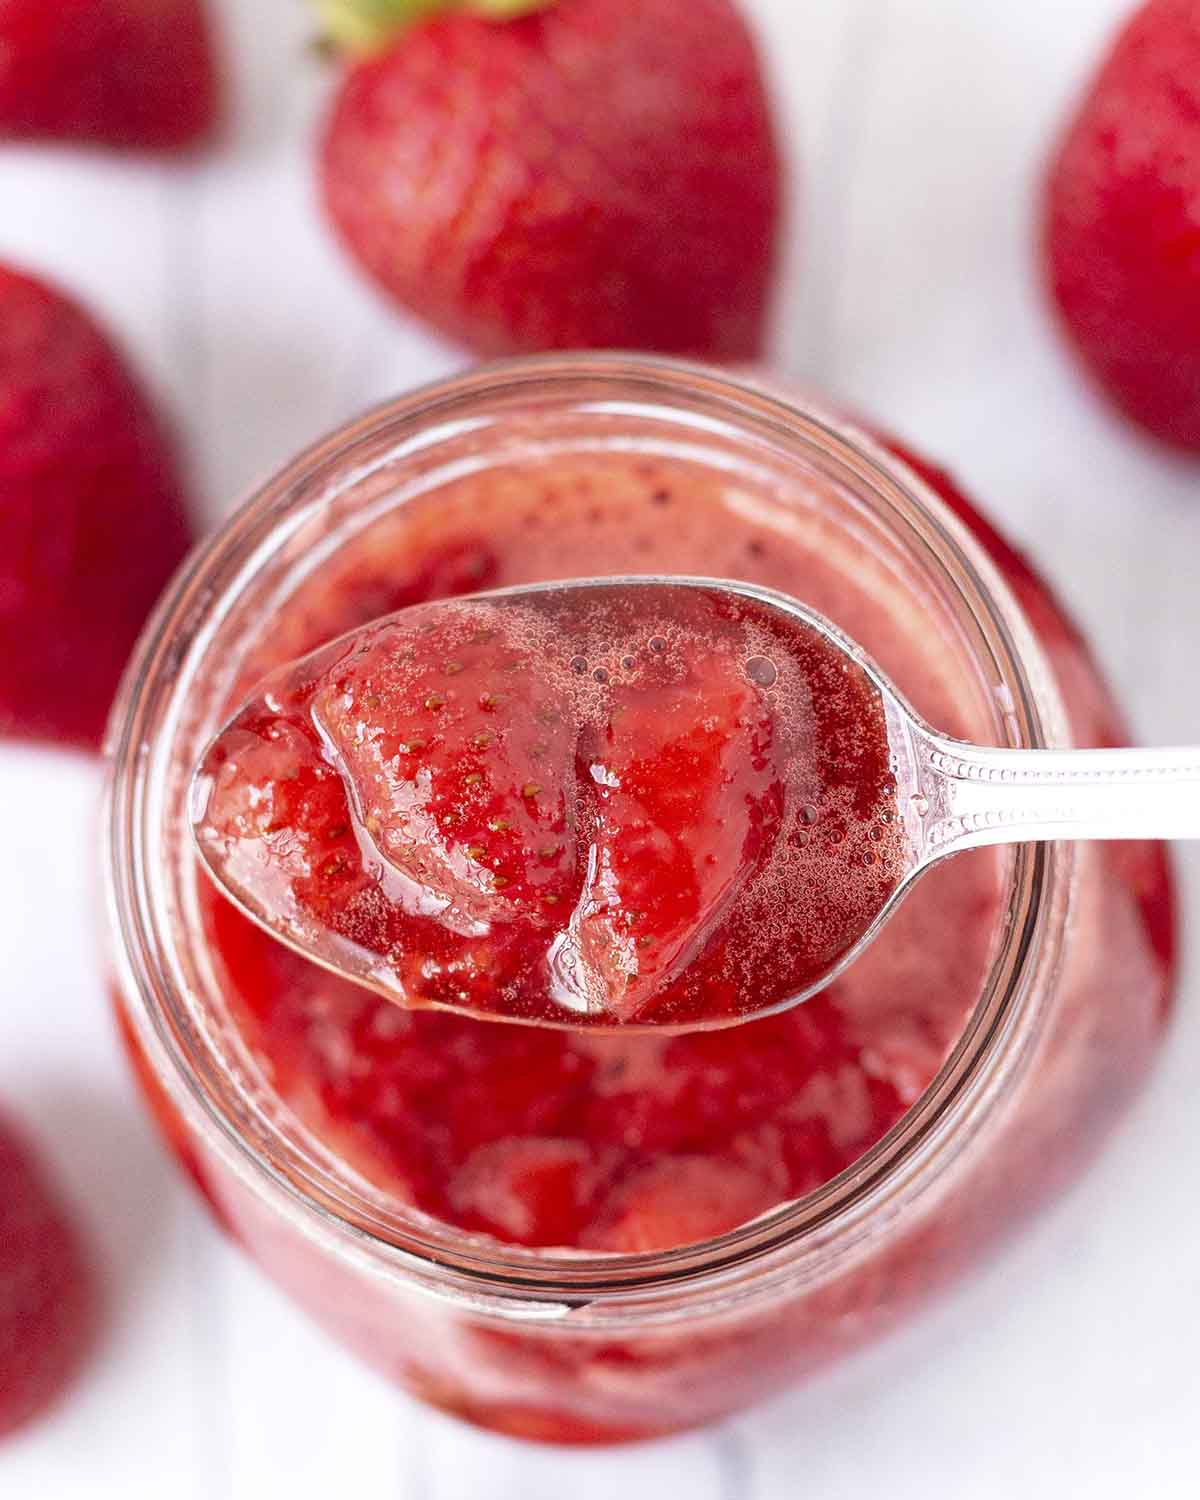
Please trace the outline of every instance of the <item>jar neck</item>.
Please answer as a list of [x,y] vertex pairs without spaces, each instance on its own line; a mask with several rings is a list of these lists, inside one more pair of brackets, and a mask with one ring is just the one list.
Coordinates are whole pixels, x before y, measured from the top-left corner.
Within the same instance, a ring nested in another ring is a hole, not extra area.
[[485,368],[382,407],[301,455],[200,550],[163,600],[130,666],[110,727],[107,817],[109,904],[118,970],[136,1033],[188,1122],[227,1164],[307,1234],[444,1295],[540,1316],[585,1304],[595,1316],[676,1305],[680,1297],[733,1298],[852,1250],[872,1217],[928,1190],[1011,1084],[1038,1026],[1038,976],[1052,960],[1061,936],[1069,856],[1044,845],[1022,847],[1012,857],[1004,932],[980,998],[956,1046],[931,1085],[893,1130],[843,1173],[810,1195],[714,1240],[668,1252],[602,1257],[492,1245],[414,1213],[401,1214],[354,1187],[251,1097],[235,1066],[236,1041],[215,1028],[204,1006],[202,960],[181,951],[176,935],[194,921],[185,887],[171,884],[161,856],[187,775],[229,687],[236,633],[260,627],[303,570],[315,568],[336,544],[338,518],[372,516],[457,465],[484,466],[496,444],[534,444],[543,425],[561,420],[599,446],[636,424],[649,424],[663,441],[711,448],[713,460],[821,475],[867,507],[940,600],[994,700],[997,743],[1034,747],[1058,741],[1065,718],[1052,677],[1018,607],[983,551],[918,478],[862,434],[708,370],[666,362],[597,355],[544,357]]

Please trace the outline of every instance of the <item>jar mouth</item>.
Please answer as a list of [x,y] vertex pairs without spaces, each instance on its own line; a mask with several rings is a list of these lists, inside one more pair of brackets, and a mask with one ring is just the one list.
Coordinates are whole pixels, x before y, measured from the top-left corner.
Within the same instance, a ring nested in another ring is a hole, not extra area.
[[108,912],[120,985],[139,1041],[167,1073],[176,1103],[205,1140],[248,1183],[269,1195],[309,1232],[349,1236],[363,1254],[440,1294],[490,1298],[545,1311],[650,1300],[695,1285],[732,1294],[751,1272],[803,1275],[803,1260],[840,1238],[849,1250],[866,1215],[935,1179],[952,1124],[958,1141],[1017,1066],[1036,1028],[1030,976],[1063,910],[1051,893],[1065,888],[1068,856],[1043,843],[1015,848],[1007,881],[1004,929],[981,995],[937,1076],[893,1128],[847,1169],[810,1193],[712,1240],[647,1254],[607,1254],[517,1247],[461,1231],[412,1209],[399,1216],[334,1177],[266,1123],[240,1094],[189,998],[163,899],[161,820],[172,777],[171,744],[187,713],[189,693],[220,623],[255,570],[349,482],[362,483],[399,451],[418,456],[451,432],[471,431],[481,401],[518,414],[532,403],[569,399],[598,418],[617,420],[652,409],[795,453],[843,481],[863,486],[970,621],[971,649],[1002,702],[1002,742],[1036,749],[1061,738],[1063,716],[1048,668],[1015,600],[982,549],[921,480],[865,434],[727,374],[674,361],[609,354],[540,356],[484,366],[377,407],[301,454],[196,551],[173,582],[144,632],[113,711],[106,749],[110,764],[104,825]]

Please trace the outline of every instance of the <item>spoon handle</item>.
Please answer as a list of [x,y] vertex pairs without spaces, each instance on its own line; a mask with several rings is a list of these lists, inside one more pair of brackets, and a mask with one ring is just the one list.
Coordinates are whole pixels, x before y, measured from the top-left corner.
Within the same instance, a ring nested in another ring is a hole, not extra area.
[[925,731],[913,739],[915,783],[919,790],[905,814],[925,860],[974,847],[1048,839],[1163,839],[1200,838],[1200,747],[1170,749],[1022,750],[979,747]]

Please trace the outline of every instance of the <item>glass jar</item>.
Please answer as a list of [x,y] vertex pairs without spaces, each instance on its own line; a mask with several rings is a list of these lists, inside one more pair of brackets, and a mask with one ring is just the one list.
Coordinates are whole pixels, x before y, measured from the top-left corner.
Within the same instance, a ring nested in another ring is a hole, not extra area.
[[796,522],[851,547],[881,587],[894,591],[971,691],[971,732],[1011,746],[1114,743],[1124,733],[1081,641],[1033,571],[980,520],[944,477],[861,432],[711,371],[619,356],[555,356],[481,369],[377,409],[300,456],[197,551],[149,623],[111,719],[106,822],[108,901],[119,1017],[134,1065],[159,1124],[225,1227],[307,1311],[386,1374],[437,1406],[504,1432],[561,1442],[624,1441],[702,1424],[774,1391],[887,1327],[971,1262],[1076,1170],[1143,1077],[1161,1034],[1173,972],[1171,887],[1161,849],[1147,845],[1026,845],[1001,855],[1002,910],[982,985],[940,1070],[896,1125],[845,1170],[807,1194],[713,1239],[662,1252],[616,1253],[532,1249],[465,1232],[398,1202],[354,1170],[283,1103],[229,1015],[201,916],[185,818],[190,769],[298,591],[370,527],[455,477],[515,466],[531,478],[564,453],[683,455],[735,487],[741,478],[788,493]]

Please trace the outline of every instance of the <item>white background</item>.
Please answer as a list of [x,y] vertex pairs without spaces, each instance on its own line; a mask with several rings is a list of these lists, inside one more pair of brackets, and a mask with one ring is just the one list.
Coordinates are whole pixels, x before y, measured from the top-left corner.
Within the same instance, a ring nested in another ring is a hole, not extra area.
[[[1074,1497],[1195,1496],[1200,1472],[1200,1202],[1200,997],[1195,964],[1155,1083],[1097,1168],[1009,1254],[917,1325],[810,1386],[710,1433],[628,1450],[580,1454],[530,1448],[458,1426],[388,1388],[315,1331],[219,1236],[166,1160],[140,1113],[114,1045],[93,938],[95,767],[76,758],[9,748],[0,751],[0,1095],[43,1141],[101,1256],[114,1303],[109,1335],[86,1376],[54,1417],[0,1450],[3,1500],[252,1500],[352,1496],[357,1500],[543,1500],[688,1495],[689,1500]],[[955,469],[1013,537],[1033,550],[1097,642],[1145,741],[1200,742],[1196,663],[1200,642],[1200,465],[1171,461],[1107,418],[1080,387],[1049,330],[1036,283],[1031,229],[1035,184],[1052,132],[1124,5],[1123,0],[753,0],[791,145],[796,217],[774,346],[779,367],[849,397]],[[311,201],[310,141],[330,80],[306,49],[309,28],[299,0],[226,0],[221,7],[237,93],[236,123],[224,147],[196,166],[171,167],[54,150],[0,149],[0,255],[52,274],[87,300],[118,332],[177,419],[206,518],[216,519],[298,447],[370,402],[460,362],[376,301],[327,239]],[[1200,862],[1187,851],[1186,915],[1200,916]]]

